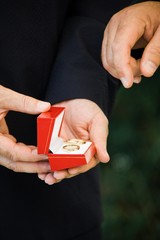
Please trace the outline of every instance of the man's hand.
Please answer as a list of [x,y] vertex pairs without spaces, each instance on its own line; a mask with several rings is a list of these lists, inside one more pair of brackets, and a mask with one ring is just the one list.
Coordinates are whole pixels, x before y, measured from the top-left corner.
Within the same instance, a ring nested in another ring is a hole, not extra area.
[[[126,8],[115,14],[111,19],[106,28],[104,33],[104,37],[102,45],[102,60],[104,68],[112,75],[117,78],[121,80],[122,84],[127,88],[131,87],[134,82],[138,84],[141,80],[141,75],[144,75],[146,77],[151,77],[159,66],[160,64],[160,2],[149,1],[147,2],[139,3]],[[139,48],[145,48],[141,59],[135,60],[131,55],[131,50]]]
[[14,136],[10,135],[5,119],[5,117],[10,110],[15,111],[21,112],[29,114],[38,114],[45,111],[49,110],[50,106],[50,103],[40,101],[28,96],[23,95],[13,91],[0,85],[0,165],[1,165],[16,172],[37,173],[46,172],[50,171],[50,167],[46,156],[42,155],[38,155],[36,151],[37,151],[35,146],[28,146],[22,143],[18,143]]
[[53,173],[43,174],[38,174],[38,177],[43,180],[48,184],[53,184],[60,181],[65,178],[69,178],[85,172],[94,167],[100,162],[104,162],[105,163],[109,161],[109,156],[106,150],[106,144],[108,133],[108,121],[107,119],[99,107],[93,102],[89,100],[83,99],[74,99],[76,100],[71,100],[60,103],[58,106],[62,106],[66,108],[61,131],[61,137],[64,139],[78,138],[92,141],[95,145],[97,152],[96,156],[92,158],[90,162],[86,165],[80,166],[81,167],[72,168],[65,170],[57,171]]

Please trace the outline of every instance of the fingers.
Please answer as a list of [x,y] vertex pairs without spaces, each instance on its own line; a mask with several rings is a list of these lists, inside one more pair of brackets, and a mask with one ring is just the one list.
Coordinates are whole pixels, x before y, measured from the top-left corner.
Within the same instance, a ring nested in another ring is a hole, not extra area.
[[79,174],[84,173],[95,167],[99,162],[99,160],[97,158],[93,157],[88,164],[84,165],[79,167],[73,168],[68,169],[69,176],[68,178],[75,176]]
[[56,179],[53,174],[54,173],[50,173],[44,174],[46,173],[40,173],[39,175],[38,173],[38,178],[46,183],[46,184],[51,185],[52,185],[61,181],[63,180],[61,179]]
[[79,167],[71,168],[66,170],[56,171],[53,173],[43,174],[45,173],[38,174],[38,178],[45,182],[46,184],[51,185],[56,184],[54,183],[59,183],[61,181],[65,179],[74,177],[82,173],[84,173],[95,167],[99,162],[100,161],[96,158],[92,158],[90,162],[87,164]]
[[0,121],[0,133],[4,134],[8,134],[9,132],[8,127],[4,118],[3,117]]
[[15,138],[13,136],[0,134],[0,165],[1,165],[15,172],[36,173],[46,173],[50,172],[50,166],[48,161],[48,157],[45,155],[39,155],[37,154],[37,150],[35,146],[26,146],[25,144],[21,143],[17,143]]
[[[134,82],[138,84],[141,80],[141,75],[150,76],[154,73],[159,65],[160,61],[159,52],[160,52],[159,41],[160,32],[159,27],[157,31],[156,31],[158,24],[160,4],[157,2],[144,2],[125,8],[113,16],[108,24],[104,33],[104,37],[102,45],[102,62],[105,69],[112,75],[116,78],[121,80],[123,86],[127,88],[131,87]],[[144,52],[143,57],[141,62],[135,59],[131,56],[131,49],[136,48],[143,48],[147,47]]]
[[36,114],[49,110],[50,106],[50,103],[46,102],[40,101],[29,96],[24,95],[11,90],[0,85],[0,109],[12,110],[15,111],[22,112],[30,114]]
[[11,161],[11,160],[4,157],[0,156],[0,165],[1,165],[15,172],[19,172],[32,173],[48,173],[50,170],[50,166],[48,162],[48,161],[31,162],[27,162]]
[[[143,35],[143,27],[140,28],[139,31],[135,30],[135,26],[136,26],[135,22],[132,23],[126,26],[125,22],[120,22],[118,25],[118,19],[117,21],[113,19],[107,27],[104,34],[104,39],[102,45],[102,62],[105,69],[112,75],[118,79],[120,79],[124,87],[127,88],[131,87],[134,82],[136,82],[136,83],[140,81],[140,77],[139,78],[137,82],[137,76],[140,76],[140,71],[139,66],[139,61],[137,61],[133,58],[131,56],[131,50],[140,37]],[[138,34],[132,34],[133,31]],[[135,25],[132,24],[134,23]]]
[[[39,174],[38,177],[46,183],[51,185],[55,183],[64,179],[73,177],[77,175],[85,172],[96,166],[100,162],[109,162],[109,156],[107,152],[106,147],[107,143],[106,142],[108,135],[108,121],[101,109],[93,102],[89,100],[83,99],[77,99],[75,100],[71,100],[65,103],[66,107],[68,102],[68,108],[66,108],[70,110],[65,112],[64,120],[65,124],[65,131],[62,129],[65,134],[66,139],[72,135],[72,137],[86,139],[92,141],[95,145],[97,151],[96,156],[91,159],[88,164],[81,166],[60,171],[55,171],[54,173],[44,174]],[[79,109],[75,111],[78,103]],[[66,126],[72,126],[68,129]],[[67,118],[67,122],[66,119]]]
[[146,77],[151,77],[155,72],[159,66],[160,64],[160,24],[159,26],[153,37],[146,47],[142,57],[141,64],[141,68],[142,74]]
[[105,163],[109,161],[109,156],[107,152],[107,146],[108,128],[108,121],[106,117],[105,117],[103,113],[100,113],[96,115],[92,121],[92,122],[89,129],[90,137],[91,141],[94,142],[97,152],[97,157],[101,163],[102,162]]
[[50,166],[48,162],[43,160],[48,159],[46,155],[38,155],[37,152],[36,147],[26,145],[21,143],[17,143],[17,140],[13,136],[9,134],[8,128],[4,118],[8,111],[8,110],[12,110],[25,112],[30,113],[37,113],[47,109],[50,105],[49,103],[45,103],[37,100],[33,98],[17,93],[9,89],[0,86],[0,165],[1,165],[16,172],[36,173],[41,172],[50,172]]
[[1,134],[0,135],[0,156],[10,159],[13,161],[25,161],[27,162],[32,161],[34,162],[46,159],[48,159],[46,155],[39,155],[38,156],[36,146],[33,150],[33,148],[26,145],[20,143],[16,143],[13,139],[7,137]]
[[[1,115],[0,122],[0,165],[1,165],[13,171],[18,172],[32,173],[45,172],[50,172],[50,166],[48,162],[43,160],[48,159],[46,155],[38,155],[36,147],[26,145],[22,143],[17,143],[17,140],[13,136],[9,134],[8,128],[4,118],[7,112],[4,108],[31,113],[36,113],[37,110],[41,108],[41,110],[47,109],[46,106],[49,105],[45,103],[45,108],[38,107],[41,105],[41,102],[35,99],[22,95],[10,90],[0,86],[0,115]],[[26,97],[26,104],[21,100]],[[32,110],[32,107],[36,108]],[[43,106],[43,101],[42,104]]]
[[[35,173],[46,173],[50,172],[50,166],[48,161],[48,157],[45,155],[39,155],[38,156],[36,147],[31,146],[27,146],[21,143],[16,143],[16,139],[12,137],[0,134],[0,165],[1,165],[11,170],[16,172]],[[47,159],[47,161],[44,160]]]
[[[32,146],[27,146],[22,143],[16,143],[16,139],[13,136],[9,135],[4,135],[0,134],[0,165],[1,165],[11,170],[16,172],[35,173],[39,173],[44,172],[48,173],[50,170],[50,166],[46,155],[37,155],[36,151],[36,147]],[[47,161],[43,160],[47,159]]]

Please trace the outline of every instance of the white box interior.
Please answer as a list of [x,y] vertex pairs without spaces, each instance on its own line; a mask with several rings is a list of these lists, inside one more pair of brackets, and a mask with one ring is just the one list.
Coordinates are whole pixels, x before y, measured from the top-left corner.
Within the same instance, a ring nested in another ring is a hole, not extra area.
[[59,115],[55,120],[54,127],[52,133],[49,149],[52,153],[57,154],[84,154],[90,146],[92,144],[90,141],[86,141],[78,139],[73,139],[66,141],[65,139],[65,142],[62,138],[58,137],[59,131],[61,126],[64,113],[64,110],[63,112],[59,114]]

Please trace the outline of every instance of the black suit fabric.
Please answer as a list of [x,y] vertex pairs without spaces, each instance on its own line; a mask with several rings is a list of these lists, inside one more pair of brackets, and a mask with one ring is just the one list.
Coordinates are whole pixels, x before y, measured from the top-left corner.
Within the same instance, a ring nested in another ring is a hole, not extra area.
[[[101,44],[105,26],[112,14],[131,2],[122,3],[122,1],[90,0],[68,1],[70,0],[41,0],[37,1],[33,0],[0,0],[0,84],[18,92],[40,99],[49,101],[53,104],[60,101],[76,98],[84,98],[89,99],[97,103],[106,114],[109,116],[114,99],[115,94],[118,88],[118,81],[112,78],[103,68],[100,60]],[[0,166],[0,201],[1,209],[0,240],[7,240],[13,239],[22,240],[61,240],[76,239],[76,236],[82,235],[101,225],[102,217],[99,183],[99,176],[98,167],[86,173],[72,179],[63,181],[61,183],[49,186],[40,181],[35,174],[16,173]],[[36,116],[10,112],[7,117],[7,121],[10,131],[18,140],[27,144],[31,144],[36,145]]]

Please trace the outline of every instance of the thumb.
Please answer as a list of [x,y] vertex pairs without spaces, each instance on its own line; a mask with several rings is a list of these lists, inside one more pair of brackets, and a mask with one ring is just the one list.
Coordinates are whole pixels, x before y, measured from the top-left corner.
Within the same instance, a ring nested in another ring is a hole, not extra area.
[[160,64],[160,40],[159,42],[160,36],[160,26],[159,26],[151,40],[146,47],[143,54],[141,62],[141,70],[142,74],[146,77],[151,77],[155,72],[159,66]]
[[18,93],[10,89],[6,88],[1,85],[0,86],[0,109],[11,110],[25,113],[32,114],[37,114],[43,112],[44,112],[50,109],[50,103],[41,101],[26,95]]
[[99,116],[94,119],[92,125],[90,129],[90,137],[92,141],[95,145],[97,152],[97,157],[99,161],[105,163],[109,161],[109,157],[106,147],[107,149],[107,145],[108,129],[108,122],[107,118],[101,117],[103,116]]

